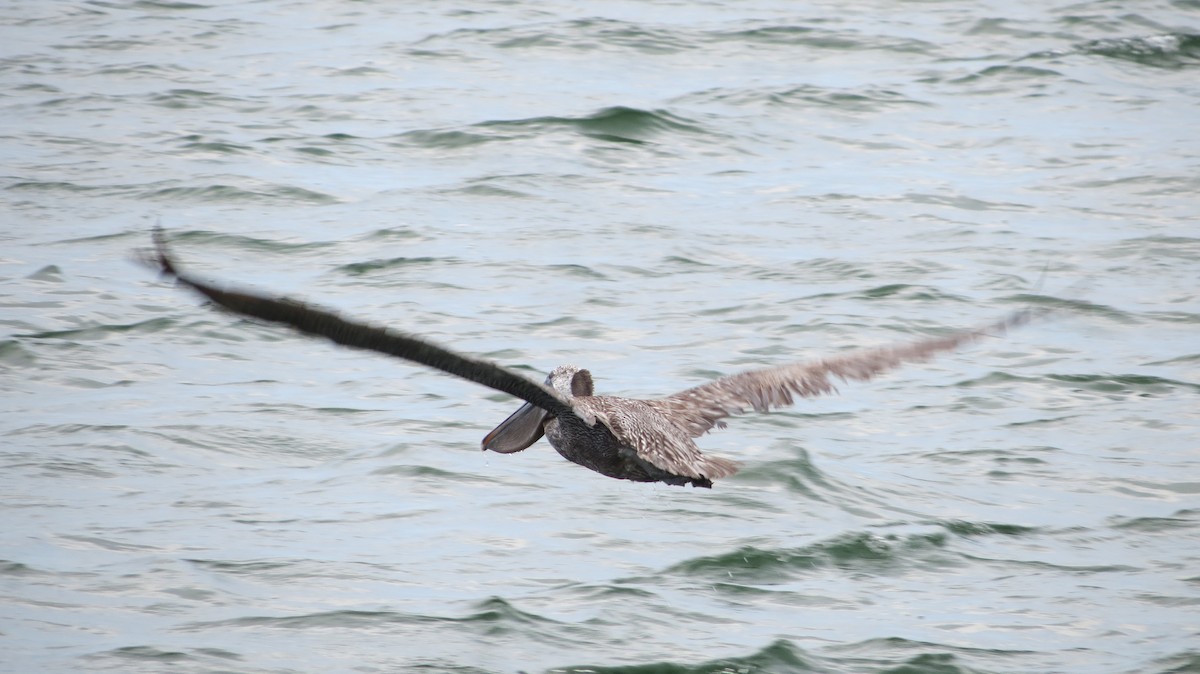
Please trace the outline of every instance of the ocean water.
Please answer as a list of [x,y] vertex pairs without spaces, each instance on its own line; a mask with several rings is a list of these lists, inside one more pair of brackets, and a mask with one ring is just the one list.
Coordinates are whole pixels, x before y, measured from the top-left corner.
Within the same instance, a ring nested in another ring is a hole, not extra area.
[[[0,672],[29,672],[892,673],[1200,673],[1200,139],[1200,4],[1193,0],[1073,2],[410,2],[304,0],[7,2],[0,2],[0,439]],[[740,417],[699,442],[705,451],[739,460],[743,471],[707,490],[613,481],[562,460],[544,442],[514,456],[479,452],[479,439],[517,406],[512,398],[403,362],[347,350],[215,311],[134,261],[158,223],[189,270],[230,284],[296,296],[540,376],[561,362],[590,367],[601,392],[650,398],[743,370],[981,325],[1026,305],[1052,313],[1015,332],[773,414]]]

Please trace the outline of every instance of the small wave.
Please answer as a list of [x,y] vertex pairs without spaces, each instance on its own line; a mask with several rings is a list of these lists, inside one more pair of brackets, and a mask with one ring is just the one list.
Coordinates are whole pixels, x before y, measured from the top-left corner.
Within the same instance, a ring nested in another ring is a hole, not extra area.
[[558,276],[564,276],[577,279],[600,280],[607,280],[608,278],[605,274],[590,267],[585,265],[575,264],[553,264],[542,267]]
[[[57,96],[40,101],[35,105],[46,110],[48,114],[52,110],[59,114],[63,114],[85,110],[90,112],[107,111],[119,106],[112,96],[97,94],[87,94],[85,95],[71,95]],[[76,145],[87,146],[95,143],[91,139],[71,138],[69,142]]]
[[[140,77],[158,82],[168,80],[173,77],[178,77],[180,73],[186,73],[187,69],[181,66],[169,64],[133,62],[129,63],[109,64],[98,67],[93,73],[98,76],[111,77],[121,76],[125,78]],[[144,46],[153,46],[153,42],[140,43],[131,41],[127,44],[117,43],[116,49],[142,48]]]
[[875,573],[891,573],[901,571],[915,564],[925,567],[958,565],[962,562],[957,555],[945,551],[947,533],[937,532],[906,535],[881,535],[863,532],[852,532],[796,549],[776,550],[745,546],[729,553],[690,559],[668,568],[667,572],[718,580],[733,580],[739,583],[762,584],[783,583],[798,575],[829,567],[852,570],[869,570]]
[[194,559],[185,559],[185,561],[200,568],[215,572],[236,575],[256,575],[266,572],[280,571],[294,568],[299,563],[291,560],[259,561],[237,561]]
[[209,107],[217,105],[234,104],[246,104],[245,100],[201,90],[187,89],[173,89],[168,91],[152,95],[149,100],[153,105],[173,109],[191,109]]
[[1028,55],[1023,59],[1053,59],[1077,54],[1101,56],[1158,68],[1177,69],[1200,65],[1200,35],[1189,33],[1164,33],[1156,35],[1115,38],[1102,38],[1075,44],[1065,48],[1039,51]]
[[[18,335],[14,337],[30,339],[57,339],[90,340],[106,339],[112,336],[129,332],[151,334],[168,328],[175,323],[171,319],[163,318],[157,318],[126,324],[107,324],[60,330]],[[4,352],[0,351],[0,357]]]
[[352,263],[338,266],[334,270],[353,276],[359,276],[379,271],[412,267],[423,267],[436,264],[453,264],[458,261],[451,258],[419,257],[396,257],[396,258],[373,260],[364,262]]
[[243,181],[248,185],[241,187],[225,184],[215,184],[196,186],[178,186],[164,187],[143,191],[138,197],[143,199],[176,202],[193,201],[231,203],[262,203],[285,204],[303,203],[315,205],[322,205],[338,203],[338,199],[331,195],[289,185],[267,184],[258,184],[251,188],[252,181]]
[[1033,208],[1025,203],[987,201],[962,195],[948,195],[921,193],[906,193],[899,199],[910,203],[952,207],[953,208],[971,211],[1029,211]]
[[904,38],[860,33],[842,30],[830,30],[814,26],[798,25],[765,25],[740,29],[706,33],[707,41],[730,41],[754,44],[790,47],[806,47],[820,50],[857,52],[871,50],[879,50],[903,53],[930,53],[934,47],[931,43],[913,38]]
[[1030,66],[1002,64],[990,66],[971,74],[951,81],[955,83],[966,83],[984,80],[997,80],[1020,81],[1039,80],[1047,78],[1057,78],[1062,77],[1061,73],[1053,69]]
[[31,280],[55,282],[62,282],[62,270],[56,265],[47,265],[28,275],[24,278]]
[[509,137],[455,130],[413,130],[396,136],[401,144],[433,149],[459,149],[472,147],[491,142],[505,140]]
[[551,674],[767,674],[776,673],[780,674],[831,671],[819,664],[819,660],[786,640],[779,640],[746,657],[725,658],[699,663],[661,662],[620,666],[574,666],[549,670]]
[[54,44],[53,48],[57,50],[119,51],[147,49],[152,46],[153,42],[145,40],[129,38],[115,38],[97,36],[79,40],[74,42]]
[[[118,432],[131,428],[126,425],[115,424],[111,425],[83,424],[70,423],[66,424],[47,424],[37,423],[9,431],[7,435],[16,436],[29,434],[38,435],[63,435],[79,433],[85,433],[90,431],[105,432]],[[134,453],[141,456],[146,456],[144,452],[136,451]]]
[[[566,22],[566,32],[578,32],[588,35],[594,40],[597,47],[616,47],[649,54],[661,54],[679,52],[694,48],[695,44],[686,38],[686,33],[676,30],[666,30],[649,27],[645,24],[628,22],[604,18],[588,18]],[[588,47],[586,43],[580,46]]]
[[326,249],[333,244],[321,242],[290,243],[277,239],[258,238],[249,236],[205,230],[172,230],[169,234],[171,241],[188,244],[193,243],[228,247],[237,250],[282,254],[286,254]]
[[1157,35],[1138,37],[1097,39],[1075,46],[1073,50],[1078,53],[1096,55],[1128,61],[1157,68],[1178,69],[1200,65],[1200,35],[1185,33],[1168,33]]
[[447,53],[436,49],[444,43],[460,48],[465,44],[484,44],[498,49],[566,52],[579,57],[600,51],[662,55],[711,49],[723,43],[735,43],[734,48],[777,47],[788,49],[805,48],[827,51],[882,50],[903,53],[931,53],[934,45],[919,39],[853,32],[806,25],[746,25],[733,29],[696,29],[677,24],[661,27],[606,18],[590,17],[558,22],[490,28],[465,28],[432,35],[417,43],[421,48],[417,53],[425,54],[432,47],[439,56]]
[[1112,526],[1117,529],[1123,529],[1146,533],[1162,533],[1175,534],[1187,529],[1194,529],[1200,527],[1200,511],[1194,510],[1184,510],[1178,512],[1172,517],[1137,517],[1133,518],[1119,517],[1114,518]]
[[670,567],[667,571],[692,576],[700,576],[716,581],[731,580],[741,583],[779,583],[820,568],[833,568],[869,571],[873,573],[899,573],[917,565],[923,568],[962,565],[964,556],[947,549],[951,539],[971,539],[993,536],[1018,537],[1034,535],[1042,531],[1036,527],[996,522],[976,522],[961,520],[930,520],[913,523],[923,528],[935,527],[939,530],[900,534],[881,534],[870,532],[851,532],[796,549],[774,550],[745,546],[729,553],[690,559]]
[[662,110],[650,111],[621,106],[616,106],[602,109],[590,115],[579,117],[546,116],[517,120],[502,120],[482,122],[476,125],[480,128],[522,130],[568,129],[593,138],[618,142],[643,142],[662,133],[677,132],[707,135],[706,130],[693,121]]
[[794,458],[778,461],[756,462],[743,468],[739,475],[739,480],[749,484],[782,486],[790,492],[796,493],[811,499],[823,501],[838,501],[838,499],[826,496],[827,493],[840,491],[840,486],[816,466],[807,451],[801,448],[792,449],[795,454]]
[[1133,323],[1132,315],[1110,306],[1082,300],[1026,293],[1022,293],[1009,297],[1005,297],[1006,301],[1017,303],[1028,306],[1058,311],[1058,310],[1087,315],[1093,315],[1124,323]]
[[188,623],[175,628],[180,631],[201,631],[211,629],[242,628],[306,629],[337,628],[360,628],[397,623],[419,623],[429,619],[425,617],[392,611],[339,610],[290,616],[246,616],[224,620]]
[[36,466],[40,474],[47,477],[77,480],[82,477],[100,478],[109,479],[119,477],[119,474],[101,468],[93,462],[56,459],[45,459],[37,462]]
[[962,538],[971,538],[994,535],[1011,536],[1015,537],[1034,534],[1039,532],[1039,528],[1020,525],[988,522],[973,522],[961,520],[937,520],[927,523],[941,527],[950,533]]
[[38,92],[52,94],[61,94],[63,90],[58,87],[50,84],[38,82],[33,82],[29,83],[12,86],[12,91],[19,92]]
[[243,628],[264,628],[298,630],[335,628],[352,629],[366,629],[394,624],[459,624],[468,626],[480,633],[493,635],[526,630],[533,626],[558,624],[554,620],[516,608],[502,598],[492,597],[473,605],[471,612],[463,616],[453,617],[418,614],[387,610],[339,610],[287,616],[246,616],[223,620],[187,623],[176,628],[181,631],[201,631],[210,629]]
[[0,342],[0,363],[10,367],[33,367],[37,362],[37,358],[32,352],[24,348],[17,340],[4,340]]
[[339,68],[330,68],[325,71],[327,75],[333,77],[362,77],[385,76],[390,74],[388,70],[371,66],[355,66],[357,67]]
[[793,264],[805,274],[811,275],[812,280],[825,284],[852,279],[871,279],[877,276],[868,267],[838,258],[816,258]]
[[1157,261],[1163,258],[1173,258],[1188,261],[1200,261],[1200,238],[1193,237],[1157,235],[1153,236],[1124,239],[1099,252],[1103,257],[1117,259],[1133,257],[1149,261]]
[[65,542],[64,547],[79,549],[100,549],[119,552],[134,552],[138,553],[161,552],[162,548],[151,546],[119,542],[95,536],[71,535],[59,535],[58,539]]
[[371,471],[370,475],[378,475],[383,476],[396,475],[427,480],[432,483],[441,484],[461,483],[466,484],[476,484],[484,486],[495,486],[498,480],[493,476],[450,471],[430,466],[416,465],[392,465]]
[[1200,384],[1144,375],[1059,375],[1049,374],[1044,377],[1053,381],[1066,383],[1082,389],[1104,393],[1133,393],[1144,395],[1168,393],[1175,389],[1185,389],[1200,392]]
[[655,593],[643,588],[620,584],[589,585],[579,584],[573,584],[568,588],[572,596],[580,600],[593,601],[608,599],[613,599],[624,602],[631,599],[657,598]]
[[910,98],[896,91],[871,87],[847,88],[814,86],[808,84],[785,88],[717,88],[686,95],[677,100],[684,102],[728,104],[734,106],[776,105],[796,108],[813,107],[841,112],[860,113],[884,112],[890,109],[903,106],[929,106],[930,104]]
[[1194,650],[1190,651],[1186,651],[1159,659],[1154,662],[1163,669],[1156,670],[1164,674],[1182,674],[1200,672],[1200,650]]
[[364,239],[369,241],[374,240],[380,240],[385,242],[398,241],[419,241],[426,240],[426,236],[420,232],[410,228],[409,227],[389,227],[373,231],[365,235]]
[[863,666],[869,664],[869,671],[884,671],[898,673],[974,674],[978,670],[965,664],[965,660],[983,656],[994,663],[998,656],[1018,656],[1035,653],[1029,650],[975,648],[919,641],[898,637],[883,637],[850,644],[833,646],[824,654],[830,663],[852,664],[854,671],[863,671]]
[[517,50],[562,51],[581,55],[599,51],[629,51],[653,54],[673,53],[700,47],[684,31],[656,29],[641,23],[632,23],[608,18],[592,17],[558,22],[530,24],[495,28],[472,28],[458,29],[429,36],[417,43],[422,46],[421,52],[445,42],[459,48],[462,44],[485,44],[498,49]]
[[33,568],[23,563],[6,560],[0,560],[0,575],[15,576],[35,576],[48,575],[48,572]]
[[1008,567],[1017,567],[1022,572],[1037,571],[1035,572],[1053,571],[1069,576],[1090,576],[1095,574],[1140,572],[1145,570],[1133,566],[1120,564],[1078,565],[1060,564],[1038,560],[1011,559],[986,557],[969,554],[963,554],[964,559],[970,562],[983,562]]
[[874,300],[897,297],[907,300],[933,301],[941,301],[956,300],[961,298],[943,293],[931,287],[908,284],[886,284],[857,292],[848,296],[855,299]]
[[[161,663],[178,663],[195,660],[191,654],[183,651],[165,650],[151,646],[128,646],[117,648],[90,656],[90,659],[104,659],[111,658],[128,661],[152,662]],[[240,659],[232,653],[228,659]]]
[[[257,143],[273,145],[285,148],[319,162],[339,164],[360,155],[366,144],[370,142],[351,134],[341,133],[329,133],[318,135],[306,135],[302,134],[270,136],[260,139]],[[181,139],[187,142],[181,148],[180,154],[195,153],[210,153],[217,154],[240,153],[247,151],[258,151],[252,146],[246,146],[218,141],[201,141],[202,136],[188,136]],[[323,161],[336,158],[339,162]]]
[[[185,651],[169,650],[147,645],[120,647],[86,656],[86,660],[99,661],[114,660],[123,662],[125,666],[147,666],[151,663],[157,663],[160,667],[179,666],[186,662],[192,662],[197,660],[191,654]],[[240,659],[231,653],[229,659]]]
[[4,190],[38,192],[60,192],[80,193],[99,192],[114,192],[118,193],[131,191],[132,186],[109,186],[87,185],[63,181],[44,180],[21,180],[5,186]]
[[397,136],[398,142],[405,145],[439,149],[459,149],[491,142],[520,140],[564,131],[579,134],[593,139],[617,143],[644,144],[664,134],[679,133],[702,135],[715,135],[696,122],[664,110],[651,111],[621,106],[602,108],[592,114],[576,117],[546,116],[509,120],[488,120],[473,124],[468,129],[434,130],[413,130]]
[[179,139],[183,141],[181,146],[183,150],[221,154],[240,154],[252,151],[252,147],[227,142],[211,140],[205,140],[203,136],[194,134]]
[[819,653],[804,650],[787,640],[780,639],[747,656],[688,663],[673,661],[617,666],[576,666],[551,669],[551,674],[792,674],[848,672],[890,672],[896,674],[969,674],[979,671],[966,663],[975,657],[1020,656],[1031,651],[967,648],[891,637],[873,639],[853,644],[828,648]]
[[[1160,361],[1146,363],[1146,365],[1151,366],[1178,364],[1188,364],[1200,362],[1200,353],[1196,354],[1190,354]],[[1188,319],[1180,322],[1200,323],[1200,316],[1193,315],[1189,315]]]
[[1200,183],[1193,175],[1184,175],[1138,174],[1120,177],[1098,179],[1090,178],[1073,182],[1070,187],[1083,189],[1106,190],[1120,188],[1128,190],[1134,194],[1150,197],[1184,194],[1193,195]]
[[178,0],[137,0],[134,5],[140,8],[156,10],[184,11],[206,9],[210,7],[209,5],[185,2]]
[[981,377],[956,382],[955,386],[965,388],[1011,383],[1042,383],[1049,382],[1058,386],[1065,385],[1073,390],[1116,395],[1165,395],[1177,389],[1200,391],[1200,384],[1146,375],[1074,374],[1049,374],[1033,377],[1020,376],[1005,372],[993,372]]
[[472,183],[465,186],[443,190],[443,194],[459,194],[471,196],[488,197],[498,197],[520,199],[532,198],[530,194],[516,190],[499,187],[495,185],[487,184],[483,181],[472,181]]
[[518,609],[502,598],[493,596],[475,605],[475,612],[465,617],[450,620],[461,622],[482,622],[505,625],[511,627],[522,625],[553,624],[558,621]]

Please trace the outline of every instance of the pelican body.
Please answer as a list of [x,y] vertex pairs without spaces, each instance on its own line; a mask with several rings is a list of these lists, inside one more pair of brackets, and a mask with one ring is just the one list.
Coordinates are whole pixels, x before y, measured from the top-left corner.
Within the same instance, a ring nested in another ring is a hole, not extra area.
[[573,414],[559,416],[528,402],[483,438],[482,449],[511,454],[529,447],[544,435],[560,455],[570,461],[610,477],[635,481],[711,487],[714,480],[737,472],[737,465],[723,458],[706,456],[699,451],[690,437],[651,401],[595,395],[592,377],[588,370],[569,365],[554,368],[544,385],[571,401]]
[[759,412],[793,404],[795,396],[810,397],[834,392],[833,379],[865,381],[905,363],[925,361],[938,354],[1028,322],[1034,312],[1022,309],[986,326],[904,344],[860,350],[808,362],[792,363],[734,374],[662,398],[646,400],[596,395],[590,371],[570,365],[555,367],[542,385],[489,361],[462,355],[411,335],[342,318],[334,313],[293,300],[226,290],[182,271],[169,252],[161,229],[154,230],[155,250],[144,261],[219,305],[238,314],[288,325],[296,330],[341,344],[410,360],[520,398],[526,403],[482,439],[482,449],[507,454],[524,450],[544,436],[563,458],[611,478],[710,488],[714,480],[734,475],[739,465],[727,459],[703,454],[693,440],[725,424],[724,418],[751,410]]

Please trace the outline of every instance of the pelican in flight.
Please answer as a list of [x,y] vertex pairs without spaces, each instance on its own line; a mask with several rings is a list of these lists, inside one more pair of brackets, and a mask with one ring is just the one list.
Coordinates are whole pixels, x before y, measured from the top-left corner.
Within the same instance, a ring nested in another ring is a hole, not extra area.
[[221,289],[182,270],[169,251],[161,228],[154,231],[155,250],[144,261],[224,308],[246,316],[287,325],[303,333],[323,337],[342,345],[368,350],[412,361],[520,398],[526,403],[483,438],[482,449],[508,454],[525,450],[544,435],[559,454],[568,460],[612,478],[710,488],[714,480],[734,475],[739,466],[729,459],[702,454],[694,440],[715,428],[725,428],[724,418],[751,410],[761,412],[793,404],[795,397],[811,397],[834,392],[833,379],[865,381],[907,363],[928,361],[933,356],[1029,322],[1034,312],[1025,308],[983,327],[897,345],[865,349],[811,361],[772,366],[731,375],[660,398],[646,400],[597,395],[590,371],[570,365],[556,367],[542,385],[489,361],[468,357],[399,331],[345,319],[329,311],[286,298]]

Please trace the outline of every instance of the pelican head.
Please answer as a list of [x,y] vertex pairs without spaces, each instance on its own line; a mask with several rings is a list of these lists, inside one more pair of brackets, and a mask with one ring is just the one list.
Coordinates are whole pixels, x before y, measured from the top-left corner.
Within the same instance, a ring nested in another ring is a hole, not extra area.
[[[544,423],[554,417],[550,413],[527,402],[484,437],[482,444],[482,450],[490,450],[505,454],[518,452],[530,446],[544,435]],[[562,365],[555,368],[545,379],[545,385],[559,394],[564,400],[568,401],[577,396],[592,396],[594,391],[594,384],[591,374],[588,370],[571,365]]]

